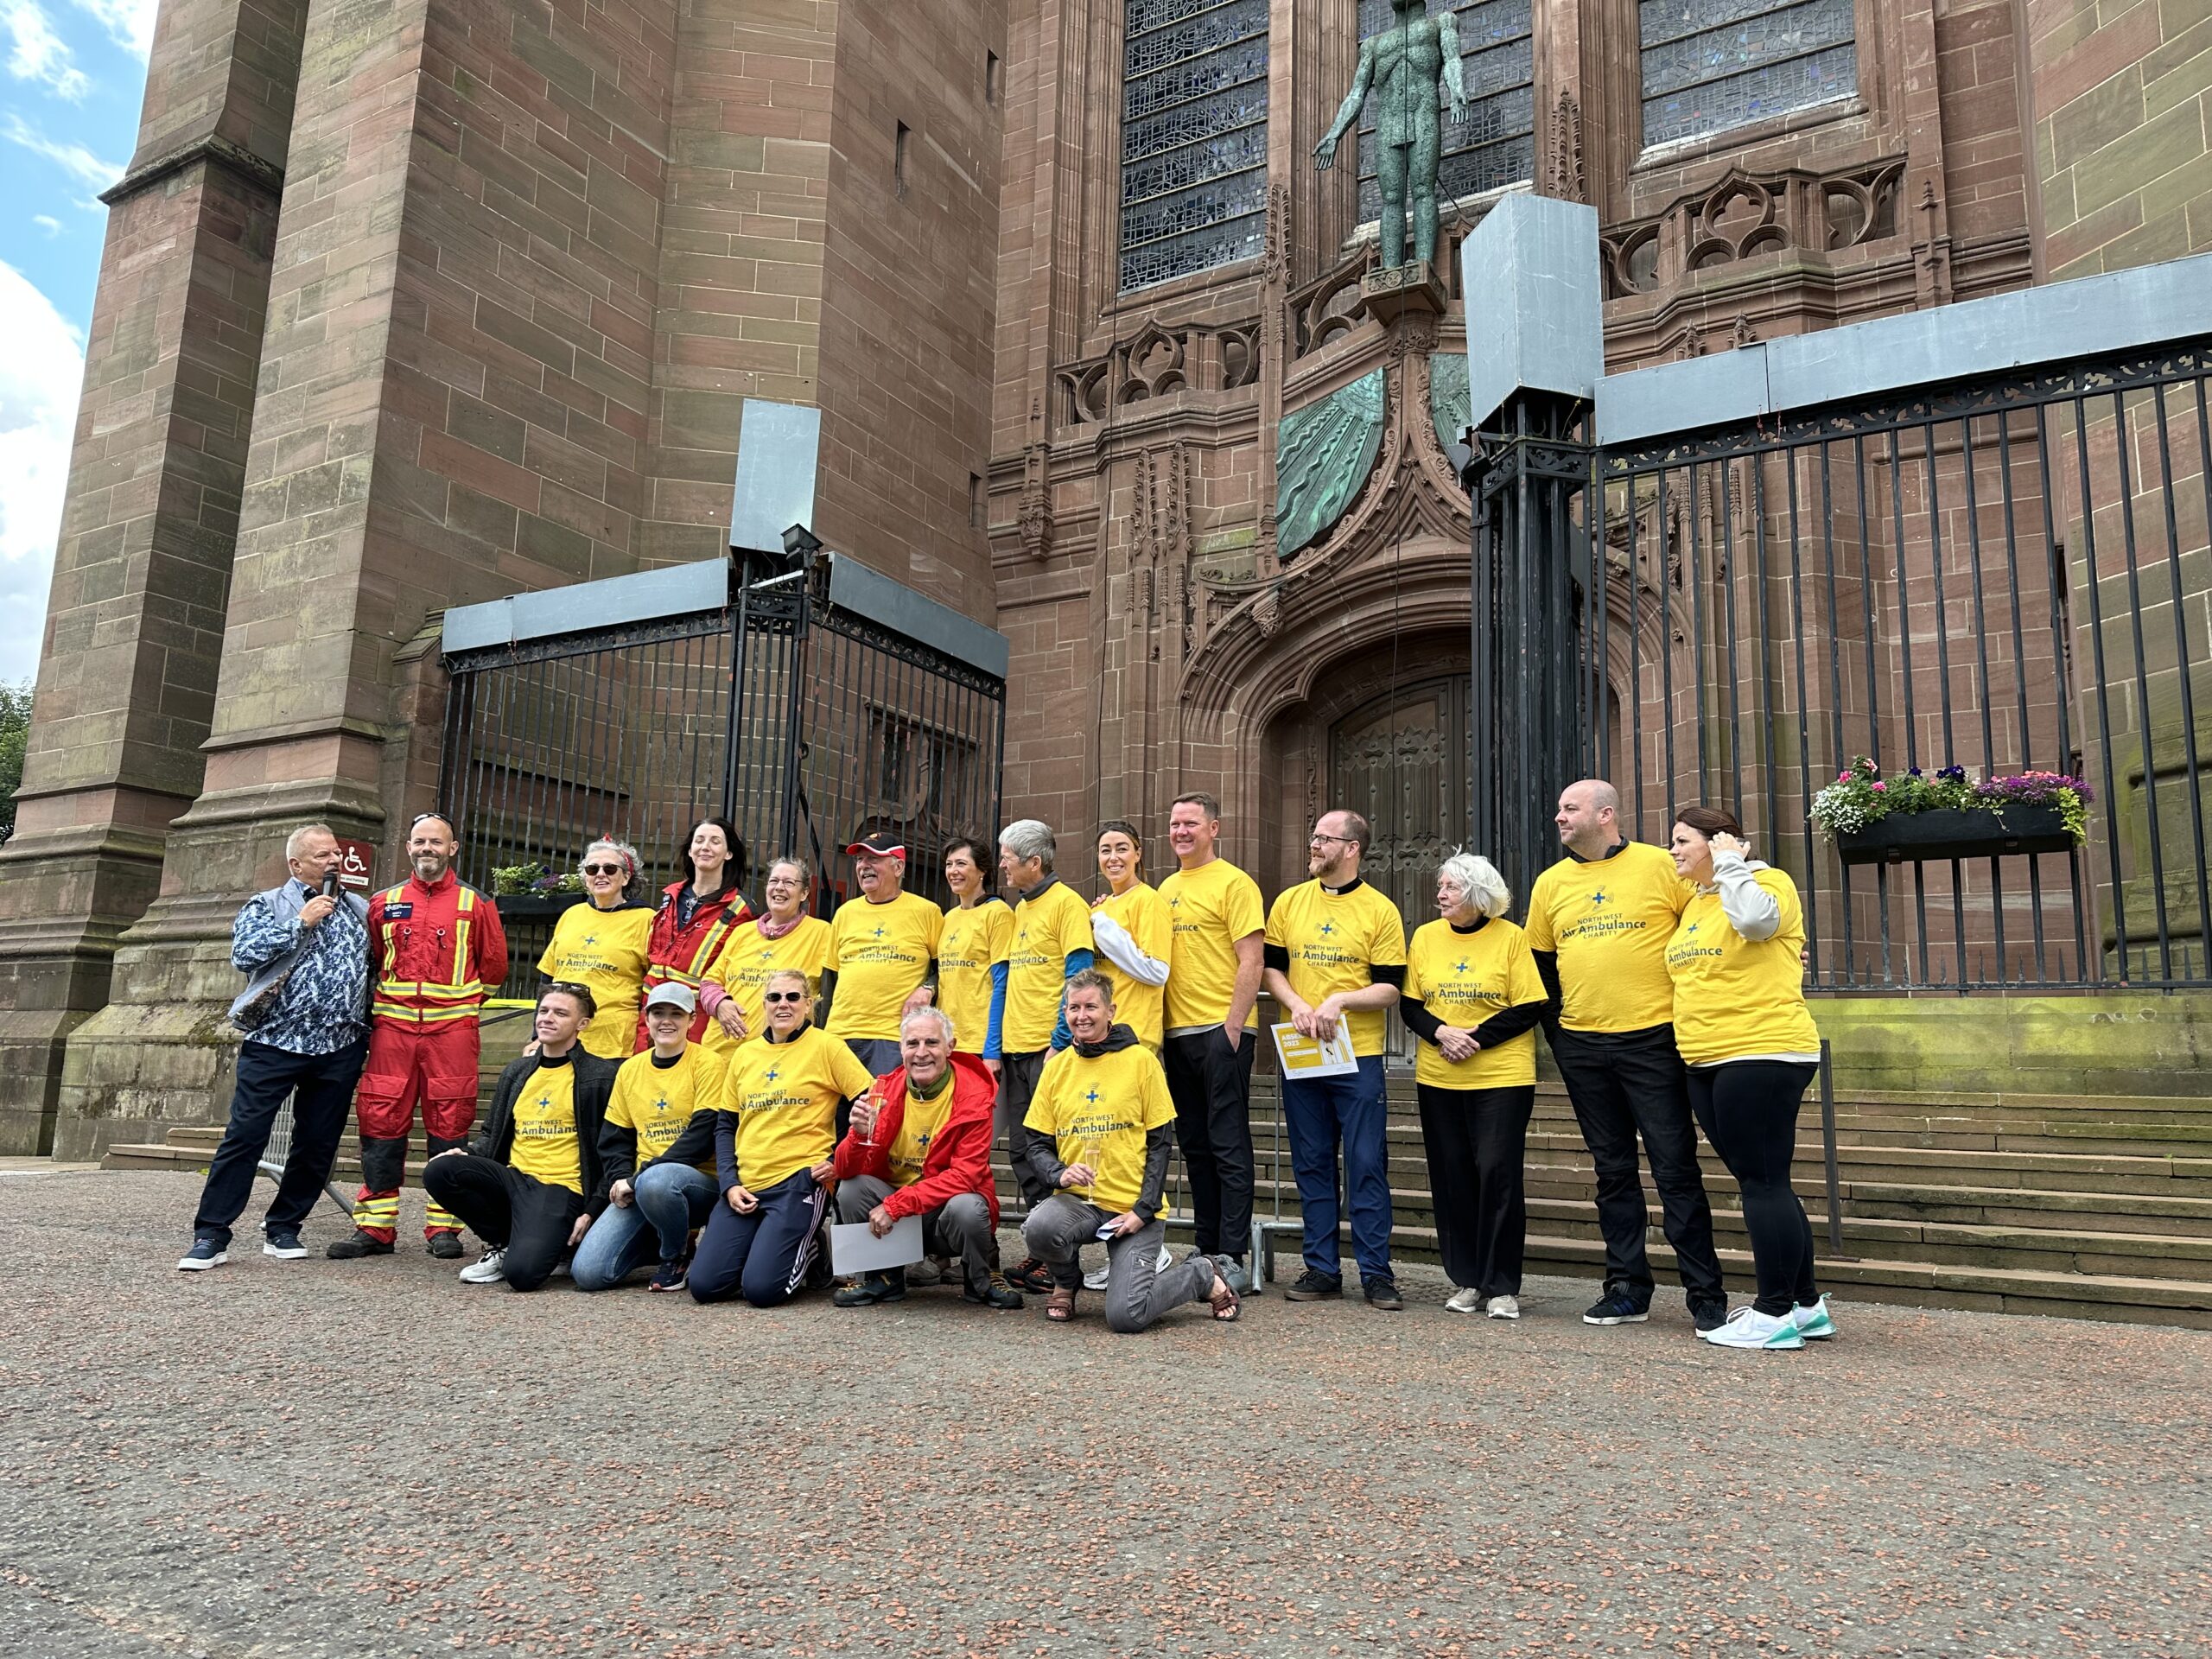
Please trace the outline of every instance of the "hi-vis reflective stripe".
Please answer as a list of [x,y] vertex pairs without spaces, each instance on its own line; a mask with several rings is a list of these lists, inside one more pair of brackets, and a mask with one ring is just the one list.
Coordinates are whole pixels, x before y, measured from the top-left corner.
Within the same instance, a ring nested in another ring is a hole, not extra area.
[[358,1199],[353,1208],[352,1217],[357,1225],[366,1227],[389,1227],[396,1224],[398,1212],[398,1200],[397,1193],[385,1197],[364,1197]]
[[426,1229],[460,1230],[462,1224],[459,1218],[434,1201],[426,1203],[425,1223]]
[[480,1013],[478,1006],[473,1003],[454,1007],[428,1008],[408,1004],[376,1001],[372,1003],[372,1016],[407,1023],[421,1024],[444,1023],[477,1020]]

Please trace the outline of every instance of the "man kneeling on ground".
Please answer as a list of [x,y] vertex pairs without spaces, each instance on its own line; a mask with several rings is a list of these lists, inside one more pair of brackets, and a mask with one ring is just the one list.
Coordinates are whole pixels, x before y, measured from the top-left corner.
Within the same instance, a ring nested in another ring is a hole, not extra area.
[[1110,982],[1096,969],[1084,969],[1068,981],[1065,1016],[1074,1043],[1047,1061],[1018,1136],[1023,1143],[1017,1152],[1047,1189],[1056,1189],[1033,1210],[1023,1229],[1026,1248],[1051,1268],[1054,1282],[1046,1313],[1056,1322],[1071,1319],[1083,1280],[1077,1254],[1084,1241],[1103,1236],[1108,1243],[1107,1322],[1117,1334],[1142,1331],[1173,1307],[1205,1297],[1218,1320],[1237,1318],[1239,1300],[1226,1275],[1229,1262],[1196,1252],[1163,1273],[1156,1268],[1165,1224],[1159,1218],[1175,1115],[1160,1063],[1127,1026],[1115,1025]]
[[[921,1217],[925,1254],[963,1259],[966,1299],[1000,1309],[1020,1309],[1023,1296],[995,1274],[991,1264],[999,1211],[990,1161],[997,1080],[980,1058],[954,1052],[956,1035],[950,1017],[933,1006],[907,1011],[900,1026],[901,1066],[880,1077],[853,1109],[850,1128],[835,1152],[838,1218],[848,1224],[865,1221],[880,1238],[906,1216]],[[838,1306],[856,1306],[902,1300],[906,1291],[904,1268],[865,1274],[832,1298]]]
[[577,1036],[596,1013],[593,995],[582,986],[556,981],[540,995],[533,1021],[537,1052],[512,1060],[500,1076],[479,1136],[469,1149],[451,1148],[429,1160],[422,1175],[426,1193],[478,1235],[486,1247],[480,1260],[459,1272],[463,1283],[505,1281],[515,1291],[535,1290],[550,1276],[566,1253],[582,1241],[607,1199],[598,1146],[617,1070],[616,1062],[592,1056],[580,1046]]

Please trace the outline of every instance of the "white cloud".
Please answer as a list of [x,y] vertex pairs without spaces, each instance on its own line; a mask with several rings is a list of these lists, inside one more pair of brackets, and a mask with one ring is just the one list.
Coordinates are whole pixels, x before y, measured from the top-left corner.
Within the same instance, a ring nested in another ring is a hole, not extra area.
[[10,349],[0,356],[0,680],[28,679],[36,668],[84,367],[82,338],[39,289],[10,264],[0,260],[0,315],[9,319]]
[[61,228],[60,221],[52,216],[44,214],[35,214],[32,219],[33,224],[45,232],[49,238],[58,236]]
[[38,0],[0,0],[0,28],[4,28],[11,43],[7,68],[14,78],[46,86],[57,96],[73,101],[80,100],[90,90],[90,79],[74,66],[73,52],[59,35]]
[[50,139],[16,114],[10,111],[3,135],[9,141],[43,156],[56,164],[77,183],[95,193],[105,190],[123,175],[124,166],[100,159],[82,145]]
[[73,0],[76,7],[101,22],[115,42],[143,60],[149,54],[158,0]]

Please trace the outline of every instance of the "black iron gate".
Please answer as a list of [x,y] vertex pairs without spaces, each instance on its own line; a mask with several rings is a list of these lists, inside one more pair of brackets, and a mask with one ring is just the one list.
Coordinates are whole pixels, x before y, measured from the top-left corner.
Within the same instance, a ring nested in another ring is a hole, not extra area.
[[[2042,372],[2001,375],[1702,429],[1686,410],[1682,429],[1624,447],[1577,452],[1570,428],[1489,433],[1474,461],[1478,698],[1489,692],[1495,781],[1542,769],[1543,818],[1562,779],[1592,771],[1616,782],[1631,834],[1663,844],[1675,807],[1699,801],[1726,804],[1806,896],[1809,988],[1836,990],[2202,986],[2212,981],[2212,901],[2205,836],[2212,766],[2211,340],[2197,339]],[[1810,819],[1815,797],[1862,755],[1894,778],[1959,766],[1977,779],[2042,772],[2083,779],[2094,791],[2087,843],[2072,851],[1847,867]],[[1548,826],[1503,791],[1485,803],[1479,753],[1472,821],[1529,875],[1557,854]]]
[[[607,834],[636,844],[656,882],[675,879],[684,838],[700,817],[718,811],[735,823],[748,849],[750,892],[769,857],[791,850],[809,856],[817,874],[815,913],[826,914],[850,885],[842,849],[868,830],[890,829],[908,843],[910,887],[942,900],[942,846],[955,835],[996,833],[1003,739],[1004,656],[998,637],[833,554],[728,582],[726,603],[709,608],[449,652],[443,661],[450,678],[440,797],[460,822],[462,878],[486,888],[516,887],[515,871],[542,866],[548,883],[573,870],[587,841]],[[535,931],[569,899],[546,889],[501,901],[518,927],[518,961],[533,950]],[[593,608],[586,589],[575,588],[571,614]]]

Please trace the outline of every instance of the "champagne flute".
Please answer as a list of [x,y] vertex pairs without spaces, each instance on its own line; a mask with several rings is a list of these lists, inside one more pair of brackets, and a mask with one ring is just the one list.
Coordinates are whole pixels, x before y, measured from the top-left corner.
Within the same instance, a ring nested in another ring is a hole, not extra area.
[[858,1143],[863,1149],[873,1150],[877,1147],[876,1132],[881,1112],[884,1109],[883,1092],[880,1082],[872,1087],[868,1096],[869,1113],[868,1126]]

